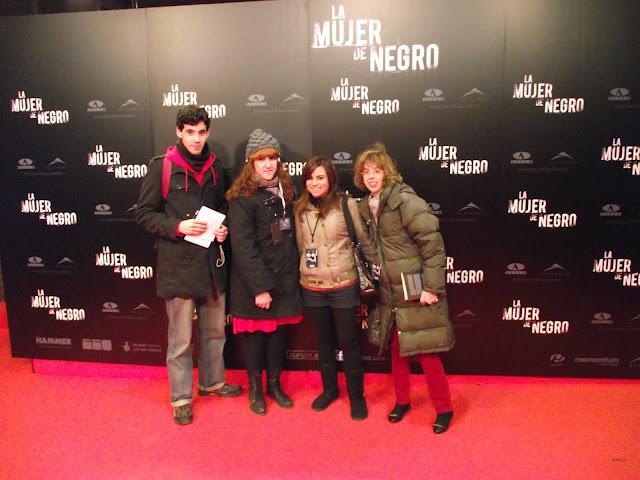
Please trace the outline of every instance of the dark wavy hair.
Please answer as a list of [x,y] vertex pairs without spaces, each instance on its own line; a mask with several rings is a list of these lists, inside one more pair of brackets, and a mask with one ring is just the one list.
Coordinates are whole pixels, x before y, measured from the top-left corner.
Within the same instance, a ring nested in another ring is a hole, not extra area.
[[323,167],[326,171],[329,184],[329,189],[326,197],[323,198],[318,205],[319,213],[319,217],[325,217],[328,212],[335,208],[339,208],[340,197],[339,194],[339,183],[337,171],[332,161],[326,157],[321,155],[317,155],[309,158],[304,165],[302,173],[302,183],[304,190],[297,202],[295,206],[295,214],[297,218],[301,218],[301,214],[311,201],[311,196],[306,187],[306,182],[318,167]]
[[188,125],[196,125],[202,120],[205,124],[208,131],[211,121],[206,109],[195,106],[186,106],[180,108],[177,113],[176,120],[176,125],[179,130],[183,129],[185,124]]

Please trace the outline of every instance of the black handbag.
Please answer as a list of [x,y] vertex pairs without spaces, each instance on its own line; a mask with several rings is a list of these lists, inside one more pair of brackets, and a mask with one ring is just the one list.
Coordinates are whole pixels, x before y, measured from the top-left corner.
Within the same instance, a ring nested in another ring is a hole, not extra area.
[[355,236],[355,229],[352,218],[347,205],[348,195],[342,196],[342,209],[346,224],[349,236],[352,242],[352,250],[356,267],[358,272],[360,292],[361,299],[369,299],[377,296],[377,280],[373,274],[371,267],[365,257]]

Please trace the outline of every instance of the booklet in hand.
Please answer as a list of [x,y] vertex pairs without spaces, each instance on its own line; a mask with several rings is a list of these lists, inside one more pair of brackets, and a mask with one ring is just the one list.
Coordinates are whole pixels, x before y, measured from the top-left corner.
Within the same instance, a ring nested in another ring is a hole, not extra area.
[[188,235],[184,237],[185,240],[208,249],[208,247],[215,238],[214,232],[220,227],[225,218],[225,215],[217,211],[204,206],[202,206],[199,210],[195,218],[196,220],[200,220],[207,223],[207,230],[201,234],[196,236]]
[[415,272],[401,272],[401,276],[404,298],[405,300],[410,301],[415,301],[420,299],[423,290],[423,286],[422,271],[417,271]]

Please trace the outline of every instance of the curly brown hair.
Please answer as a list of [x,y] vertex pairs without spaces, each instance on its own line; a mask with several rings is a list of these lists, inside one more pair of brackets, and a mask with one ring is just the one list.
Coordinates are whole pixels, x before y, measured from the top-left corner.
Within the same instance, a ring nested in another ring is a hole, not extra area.
[[[261,155],[263,149],[254,153],[245,163],[241,171],[225,194],[226,199],[230,202],[239,197],[249,197],[256,193],[259,187],[257,182],[254,177],[254,160]],[[295,196],[295,189],[290,176],[287,171],[283,167],[281,161],[278,161],[275,177],[279,179],[282,186],[284,198],[287,203],[292,202]]]
[[383,186],[385,187],[391,183],[401,183],[403,179],[397,168],[395,161],[387,153],[385,145],[381,142],[375,142],[359,154],[356,160],[354,168],[354,175],[353,180],[356,187],[364,191],[368,191],[362,179],[362,171],[366,162],[370,162],[384,170]]

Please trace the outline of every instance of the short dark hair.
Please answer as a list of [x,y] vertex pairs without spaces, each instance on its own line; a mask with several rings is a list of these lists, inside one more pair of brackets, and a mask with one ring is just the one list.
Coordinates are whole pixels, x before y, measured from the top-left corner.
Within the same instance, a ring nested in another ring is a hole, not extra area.
[[179,130],[183,129],[185,124],[188,125],[196,125],[203,120],[208,131],[210,125],[210,119],[207,111],[203,108],[195,106],[185,106],[178,110],[176,118],[176,125]]

